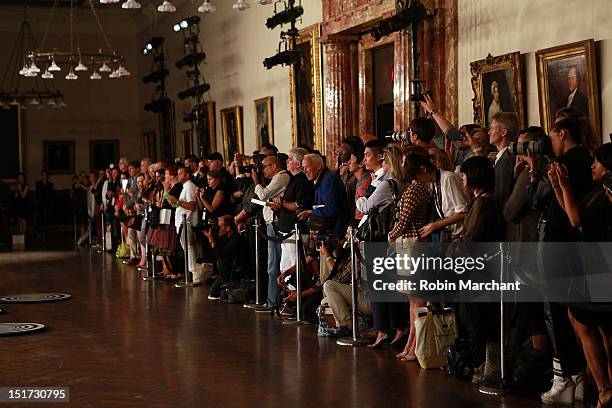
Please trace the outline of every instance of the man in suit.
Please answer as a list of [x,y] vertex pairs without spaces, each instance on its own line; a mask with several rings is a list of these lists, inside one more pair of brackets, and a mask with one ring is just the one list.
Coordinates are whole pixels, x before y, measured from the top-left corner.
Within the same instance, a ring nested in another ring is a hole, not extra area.
[[511,195],[514,184],[514,173],[515,157],[511,155],[507,148],[510,143],[516,141],[519,131],[518,119],[516,114],[511,112],[498,112],[492,116],[492,120],[489,135],[490,143],[496,147],[498,151],[495,160],[494,168],[495,170],[495,186],[494,195],[500,208],[503,208],[505,203]]
[[569,66],[567,77],[568,91],[568,96],[560,101],[560,106],[557,108],[573,108],[580,111],[585,115],[588,116],[589,112],[588,103],[588,98],[581,92],[580,87],[581,78],[580,78],[578,70],[576,66]]

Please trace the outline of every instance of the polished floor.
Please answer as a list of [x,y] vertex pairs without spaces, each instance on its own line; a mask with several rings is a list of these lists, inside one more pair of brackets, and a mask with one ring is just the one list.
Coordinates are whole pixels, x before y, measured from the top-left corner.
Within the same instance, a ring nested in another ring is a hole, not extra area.
[[[207,301],[207,288],[178,289],[161,282],[150,283],[142,280],[135,269],[119,263],[108,254],[105,258],[90,250],[78,252],[28,252],[0,254],[0,295],[39,292],[65,292],[74,295],[72,300],[43,304],[2,304],[7,313],[0,315],[0,322],[38,322],[50,326],[47,332],[25,336],[0,337],[1,386],[70,386],[71,404],[16,404],[12,406],[138,407],[382,407],[540,407],[539,402],[512,396],[497,398],[479,394],[469,384],[445,378],[439,370],[421,370],[416,363],[402,363],[395,360],[391,350],[354,349],[337,346],[333,340],[316,336],[314,326],[288,327],[266,314],[260,315],[236,305],[219,304]],[[0,402],[0,408],[12,405]]]

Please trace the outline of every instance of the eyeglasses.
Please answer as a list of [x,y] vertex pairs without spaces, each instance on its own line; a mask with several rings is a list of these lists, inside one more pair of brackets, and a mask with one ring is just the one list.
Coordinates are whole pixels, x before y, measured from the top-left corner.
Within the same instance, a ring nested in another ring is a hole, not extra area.
[[266,168],[266,167],[274,165],[273,163],[269,164],[266,164],[262,166],[262,168]]

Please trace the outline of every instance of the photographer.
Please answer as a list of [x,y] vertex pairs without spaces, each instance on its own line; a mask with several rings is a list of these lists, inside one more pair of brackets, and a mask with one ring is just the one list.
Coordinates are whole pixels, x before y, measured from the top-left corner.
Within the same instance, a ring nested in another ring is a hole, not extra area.
[[[257,171],[254,168],[251,176],[255,185],[254,192],[258,199],[267,202],[273,200],[277,197],[283,195],[290,181],[291,177],[286,171],[282,170],[277,156],[269,156],[262,160],[262,170],[264,178],[270,180],[268,185],[264,187]],[[278,304],[280,292],[276,280],[280,273],[281,243],[274,240],[268,240],[268,289],[267,304],[262,307],[260,311],[270,311],[274,306]],[[263,215],[267,228],[267,235],[274,238],[279,237],[273,226],[274,216],[274,212],[270,206],[265,206],[263,210]]]
[[204,177],[207,179],[208,187],[204,189],[197,187],[196,190],[196,196],[199,207],[206,212],[208,217],[217,218],[223,215],[231,214],[231,205],[230,200],[224,185],[224,181],[219,170],[212,170]]
[[214,254],[216,264],[219,275],[211,287],[208,300],[218,300],[220,297],[220,290],[222,285],[233,281],[240,278],[242,275],[246,275],[247,259],[244,255],[247,250],[246,244],[242,238],[238,233],[232,217],[228,215],[223,215],[216,220],[216,224],[209,224],[204,227],[204,235],[206,236]]

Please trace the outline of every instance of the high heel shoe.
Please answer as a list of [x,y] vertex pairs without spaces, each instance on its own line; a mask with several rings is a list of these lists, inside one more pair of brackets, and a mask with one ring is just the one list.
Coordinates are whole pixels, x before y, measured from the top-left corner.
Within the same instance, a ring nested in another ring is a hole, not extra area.
[[389,336],[387,335],[383,336],[380,341],[367,345],[366,347],[375,349],[379,349],[383,347],[385,345],[389,343]]
[[610,396],[606,402],[603,402],[601,398],[602,394],[610,393],[612,391],[612,387],[609,386],[599,391],[597,404],[597,408],[612,408],[612,396]]

